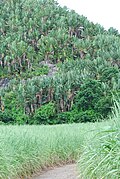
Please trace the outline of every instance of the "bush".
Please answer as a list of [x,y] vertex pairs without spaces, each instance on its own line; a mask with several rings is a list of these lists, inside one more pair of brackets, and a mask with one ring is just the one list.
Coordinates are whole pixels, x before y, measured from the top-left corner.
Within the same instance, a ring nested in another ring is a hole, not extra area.
[[102,82],[110,83],[108,84],[110,85],[113,78],[114,78],[116,82],[118,79],[119,69],[114,67],[108,67],[110,68],[107,67],[103,69],[101,73],[102,73],[100,79]]
[[95,111],[99,113],[102,117],[107,117],[111,111],[113,103],[112,96],[113,95],[109,94],[105,97],[102,97],[95,105]]
[[100,81],[94,80],[90,79],[92,80],[86,80],[84,84],[81,86],[80,90],[76,96],[74,102],[74,104],[73,109],[77,109],[79,112],[79,117],[81,120],[81,122],[86,121],[86,122],[91,121],[91,122],[95,121],[95,118],[107,117],[107,115],[111,112],[112,102],[112,96],[110,90],[103,91],[102,85]]
[[28,116],[24,114],[24,109],[20,106],[16,100],[16,94],[15,96],[14,92],[11,91],[11,92],[6,93],[4,97],[5,106],[4,107],[4,111],[0,111],[0,120],[5,123],[10,123],[15,124],[13,123],[20,124],[24,124],[28,123]]
[[54,103],[50,102],[50,103],[44,105],[37,109],[33,117],[33,123],[38,124],[55,124],[56,122],[55,118],[54,120],[56,113],[55,107]]
[[0,110],[0,122],[3,123],[13,123],[14,121],[14,119],[10,112],[10,111],[7,110],[2,112]]
[[101,83],[99,81],[95,80],[86,80],[84,84],[81,86],[80,90],[76,96],[75,99],[75,108],[76,106],[78,110],[82,109],[83,111],[91,109],[93,109],[95,105],[103,94],[101,86]]
[[70,111],[68,112],[63,112],[58,114],[57,117],[57,122],[60,124],[67,123],[71,123],[75,122],[74,117],[75,111]]
[[74,121],[77,122],[85,122],[83,123],[90,122],[94,122],[98,120],[99,117],[100,119],[100,115],[93,110],[85,110],[87,111],[82,111],[75,114],[74,117]]
[[88,122],[93,122],[97,121],[100,117],[99,113],[97,113],[93,110],[89,110],[83,111],[72,110],[72,111],[60,113],[57,115],[57,119],[58,123],[74,123],[85,122],[83,123]]

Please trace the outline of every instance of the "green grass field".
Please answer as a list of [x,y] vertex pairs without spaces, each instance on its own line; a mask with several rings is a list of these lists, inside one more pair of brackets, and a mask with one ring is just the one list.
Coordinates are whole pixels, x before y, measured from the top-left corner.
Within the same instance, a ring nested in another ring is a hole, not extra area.
[[1,125],[0,128],[0,179],[9,179],[25,178],[26,176],[30,176],[34,173],[39,172],[45,168],[51,166],[78,161],[78,164],[81,177],[79,178],[88,179],[120,179],[120,115],[120,109],[119,104],[116,104],[112,118],[107,121],[92,123],[68,124],[49,126],[51,125],[43,126],[45,125],[37,126],[13,126],[11,125],[7,126]]
[[83,154],[84,146],[87,146],[88,142],[94,139],[95,134],[110,127],[110,122],[102,122],[100,123],[75,124],[50,126],[0,126],[0,178],[3,179],[11,178],[11,179],[15,178],[19,178],[22,176],[29,176],[33,173],[41,170],[46,167],[56,165],[62,163],[75,161],[80,158],[78,157]]

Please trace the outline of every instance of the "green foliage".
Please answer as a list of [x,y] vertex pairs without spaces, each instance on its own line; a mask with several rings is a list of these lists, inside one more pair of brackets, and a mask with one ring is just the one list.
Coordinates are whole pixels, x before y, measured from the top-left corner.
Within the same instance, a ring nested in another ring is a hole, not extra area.
[[36,126],[35,125],[29,126],[26,125],[22,126],[11,126],[13,125],[5,126],[0,126],[0,178],[30,178],[32,174],[39,172],[44,168],[51,166],[65,163],[69,161],[75,161],[82,150],[82,146],[86,139],[85,136],[85,132],[88,131],[88,126],[91,130],[94,126],[93,124],[89,125],[81,124],[74,124],[70,125],[67,124],[63,125],[55,125],[51,126],[47,125],[47,126],[42,125]]
[[56,123],[55,119],[54,118],[56,113],[55,108],[55,107],[54,103],[51,103],[51,102],[47,104],[43,106],[42,106],[36,110],[36,111],[33,117],[34,121],[33,119],[33,123],[40,124],[52,124]]
[[20,124],[25,124],[27,123],[29,118],[28,116],[24,114],[24,110],[21,107],[16,101],[16,97],[14,92],[13,94],[12,90],[11,92],[5,94],[4,98],[5,102],[4,111],[0,111],[0,120],[5,123]]
[[3,112],[0,111],[0,122],[5,123],[13,123],[14,121],[13,116],[12,116],[10,111],[8,110],[6,110]]
[[[82,53],[86,52],[86,56],[91,58],[90,55],[93,57],[100,56],[106,56],[109,49],[110,51],[110,56],[114,56],[116,52],[119,58],[119,39],[115,37],[115,34],[118,38],[118,34],[112,33],[110,32],[116,30],[110,30],[107,32],[98,24],[94,24],[88,21],[84,16],[80,16],[73,11],[69,12],[66,8],[62,8],[54,1],[41,1],[34,0],[34,3],[30,0],[25,1],[21,0],[14,2],[14,0],[10,0],[3,3],[1,7],[1,17],[0,22],[1,32],[0,30],[1,36],[0,41],[1,45],[1,49],[0,53],[1,59],[0,58],[1,65],[0,69],[9,75],[19,74],[20,75],[28,70],[28,71],[32,72],[32,67],[38,65],[40,60],[49,60],[54,63],[61,61],[63,62],[70,58],[83,58]],[[105,44],[103,53],[100,46]],[[98,47],[99,53],[96,51],[96,47]],[[108,44],[106,49],[106,43]],[[113,52],[115,48],[115,53]],[[41,9],[41,11],[38,10]]]
[[74,121],[78,123],[81,122],[85,123],[88,122],[93,122],[98,121],[101,116],[95,111],[91,109],[83,111],[80,111],[76,112],[74,116]]
[[37,173],[37,171],[47,167],[68,162],[78,161],[79,157],[81,158],[79,162],[80,166],[79,172],[80,171],[81,178],[85,179],[102,178],[104,175],[107,178],[114,179],[119,178],[119,164],[120,154],[119,135],[118,131],[120,127],[117,122],[116,128],[114,121],[105,121],[103,122],[90,123],[82,124],[69,124],[48,126],[41,125],[37,126],[33,125],[31,126],[27,125],[21,126],[14,126],[10,125],[8,126],[0,125],[0,137],[1,141],[0,150],[0,164],[1,178],[29,178],[33,173]]
[[67,112],[59,113],[58,112],[56,120],[58,121],[58,124],[71,123],[77,122],[74,117],[74,116],[76,113],[76,111],[71,111]]
[[6,93],[5,98],[6,102],[4,107],[4,111],[0,111],[0,117],[1,121],[5,123],[14,122],[14,118],[12,114],[15,112],[13,112],[15,108],[15,102],[14,104],[15,100],[15,96],[13,92],[12,91],[8,93]]
[[119,141],[120,133],[120,105],[118,102],[117,105],[114,106],[114,110],[113,111],[114,115],[110,117],[112,117],[112,121],[109,121],[109,126],[103,126],[102,131],[97,132],[97,134],[92,138],[94,139],[90,140],[88,144],[84,147],[82,156],[81,156],[79,161],[80,167],[81,178],[89,179],[96,178],[94,179],[101,178],[106,178],[115,179],[120,177],[120,139]]
[[49,71],[47,66],[43,66],[45,67],[36,67],[31,71],[28,70],[20,75],[20,77],[25,79],[34,77],[35,76],[39,76],[48,74],[48,70]]
[[113,104],[112,94],[108,94],[105,96],[101,97],[95,105],[95,107],[94,107],[96,112],[100,115],[98,116],[105,118],[110,114]]
[[[95,119],[107,116],[111,110],[112,104],[112,92],[117,93],[120,88],[119,82],[120,74],[120,35],[115,29],[111,28],[106,32],[102,26],[88,21],[86,17],[78,15],[75,11],[70,11],[65,8],[60,7],[54,0],[33,0],[22,1],[24,0],[10,0],[8,1],[2,1],[2,6],[0,6],[1,13],[0,24],[0,77],[5,78],[13,79],[7,89],[1,89],[2,100],[4,103],[5,111],[0,114],[3,121],[21,124],[28,123],[43,123],[50,123],[81,122],[95,121]],[[39,120],[38,116],[34,117],[38,111],[40,106],[46,108],[47,103],[54,103],[56,114],[52,115],[52,120],[45,116]],[[51,75],[49,72],[54,71],[54,67],[49,68],[49,66],[40,66],[42,60],[44,64],[52,64],[57,70],[57,72]],[[7,98],[11,92],[15,95]],[[73,120],[72,115],[75,116]],[[55,119],[57,114],[57,119]]]
[[100,80],[103,82],[110,83],[112,79],[118,80],[116,79],[118,79],[119,69],[114,67],[111,67],[107,68],[103,68],[102,73],[101,71],[101,76]]
[[95,111],[91,109],[83,111],[81,111],[83,110],[79,111],[75,109],[73,110],[72,110],[68,112],[59,113],[57,116],[56,120],[59,124],[66,123],[83,123],[90,122],[94,122],[98,120],[100,119],[98,118],[101,118],[100,114]]
[[84,82],[85,83],[81,85],[80,90],[76,96],[75,99],[75,105],[79,111],[79,109],[82,109],[84,111],[90,109],[94,109],[95,104],[96,104],[100,97],[104,96],[103,95],[101,84],[99,81],[95,80],[86,80],[88,81]]
[[109,90],[105,91],[105,90],[103,87],[103,86],[100,81],[89,79],[91,80],[87,80],[83,85],[82,84],[80,90],[76,96],[75,99],[74,107],[72,108],[76,108],[79,112],[79,121],[84,122],[90,121],[93,122],[99,118],[103,118],[107,117],[111,110],[111,106],[113,105],[112,99],[112,95],[110,91]]
[[[46,77],[44,78],[33,78],[30,80],[26,80],[25,84],[24,81],[17,85],[14,82],[11,86],[11,88],[14,92],[14,98],[15,107],[12,107],[15,113],[19,113],[16,109],[22,108],[19,110],[23,114],[25,113],[30,114],[30,118],[29,122],[25,118],[24,122],[34,123],[34,120],[37,121],[32,113],[32,109],[34,114],[38,110],[35,108],[37,99],[35,96],[36,92],[41,100],[38,101],[40,106],[42,103],[42,108],[47,102],[54,101],[55,108],[57,113],[59,113],[57,120],[54,114],[54,123],[77,122],[88,122],[98,120],[98,118],[105,118],[110,113],[112,105],[112,91],[113,91],[112,87],[117,87],[117,81],[118,71],[116,68],[115,77],[113,74],[113,69],[109,67],[111,75],[109,81],[105,80],[105,75],[102,79],[102,73],[99,74],[99,80],[94,79],[91,73],[91,80],[85,69],[90,68],[85,62],[81,61],[70,61],[65,63],[60,67],[60,72],[53,78]],[[43,119],[44,123],[53,123],[47,119]],[[4,100],[5,104],[9,103],[6,98],[4,95]],[[76,111],[72,113],[70,109],[76,109]],[[117,78],[115,84],[113,83],[113,79]],[[61,112],[65,112],[66,111],[70,111],[70,115],[68,112],[62,114]],[[26,109],[29,109],[27,113]],[[103,72],[108,69],[106,68]],[[116,89],[114,89],[115,94]],[[3,93],[7,94],[5,91]],[[71,116],[73,115],[75,119]],[[16,112],[15,112],[14,110],[15,108]]]
[[[0,80],[0,124],[58,124],[67,123],[94,122],[99,120],[100,118],[105,119],[110,114],[113,104],[112,93],[119,98],[120,88],[120,35],[116,29],[111,28],[107,31],[100,25],[89,22],[87,18],[65,8],[60,7],[54,0],[9,0],[9,1],[0,1],[0,78],[12,79],[8,86],[4,88]],[[105,123],[88,124],[85,131],[85,124],[81,124],[83,132],[81,136],[81,129],[77,124],[75,128],[71,127],[66,130],[66,125],[60,131],[55,127],[48,129],[41,126],[39,130],[34,126],[33,132],[24,129],[21,138],[21,131],[16,128],[9,129],[1,128],[1,139],[5,139],[0,146],[0,166],[2,169],[2,178],[23,177],[26,173],[30,174],[34,172],[39,168],[44,166],[62,161],[67,161],[70,156],[72,161],[78,154],[78,146],[85,146],[83,156],[81,156],[81,165],[80,170],[81,174],[81,178],[119,178],[120,171],[119,160],[120,152],[119,135],[119,124],[118,119],[116,125],[112,121],[113,126],[106,130],[96,138],[93,133],[97,134],[92,130],[101,125],[102,131]],[[58,69],[57,73],[53,75],[48,75],[48,67],[40,66],[41,61],[48,63],[54,63]],[[86,145],[86,139],[93,140],[93,143]],[[92,133],[87,133],[90,126],[91,126]],[[51,138],[54,144],[51,148]],[[13,145],[13,138],[16,144],[17,145]],[[118,111],[119,105],[114,112]],[[119,114],[115,118],[119,119]],[[29,158],[28,166],[26,162]],[[91,134],[91,138],[88,134]]]
[[117,35],[119,36],[119,34],[118,30],[112,27],[111,26],[108,30],[109,34],[114,35],[118,36]]

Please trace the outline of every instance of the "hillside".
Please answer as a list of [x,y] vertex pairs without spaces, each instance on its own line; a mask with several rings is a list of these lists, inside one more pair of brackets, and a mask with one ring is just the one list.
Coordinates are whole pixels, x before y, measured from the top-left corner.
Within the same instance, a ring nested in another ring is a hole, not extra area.
[[101,26],[88,21],[87,18],[65,8],[60,7],[54,0],[25,0],[12,0],[6,1],[2,0],[0,7],[0,88],[0,118],[2,123],[23,124],[56,124],[78,122],[92,122],[106,118],[111,113],[111,109],[113,105],[113,96],[119,98],[120,92],[120,35],[117,30],[111,28],[107,31]]

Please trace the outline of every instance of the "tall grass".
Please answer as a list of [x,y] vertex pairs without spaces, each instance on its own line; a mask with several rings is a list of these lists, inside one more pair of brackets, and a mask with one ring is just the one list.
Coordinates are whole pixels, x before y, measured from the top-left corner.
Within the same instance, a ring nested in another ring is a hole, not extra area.
[[120,114],[120,106],[116,103],[114,112],[112,118],[108,121],[92,123],[80,124],[72,124],[49,126],[0,126],[0,179],[16,179],[25,178],[47,167],[74,161],[78,159],[81,155],[79,162],[80,170],[80,178],[89,179],[116,179],[120,178]]
[[96,131],[101,130],[105,122],[104,123],[86,124],[73,124],[67,125],[45,126],[0,126],[0,179],[16,179],[22,177],[29,176],[33,173],[41,170],[46,167],[67,162],[71,162],[77,159],[81,155],[82,147],[95,135]]
[[81,173],[81,178],[90,179],[119,179],[120,177],[120,104],[116,102],[113,114],[110,120],[109,127],[105,127],[102,131],[96,134],[92,141],[88,142],[87,146],[85,146],[84,151],[80,158],[79,162],[79,166]]

